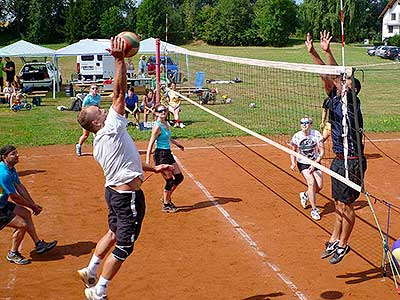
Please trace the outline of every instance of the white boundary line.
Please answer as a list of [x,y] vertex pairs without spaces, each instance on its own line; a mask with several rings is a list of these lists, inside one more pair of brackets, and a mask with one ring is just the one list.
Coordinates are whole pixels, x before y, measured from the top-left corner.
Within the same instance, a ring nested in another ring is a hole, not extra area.
[[215,199],[203,184],[195,178],[193,174],[189,172],[179,159],[175,155],[174,158],[182,169],[193,181],[203,193],[209,201],[213,203],[213,204],[225,218],[240,235],[257,254],[259,256],[264,259],[264,264],[268,266],[287,286],[295,295],[298,299],[303,300],[309,300],[285,274],[281,272],[279,266],[271,262],[266,260],[266,255],[264,251],[260,249],[254,240],[250,236],[230,215]]

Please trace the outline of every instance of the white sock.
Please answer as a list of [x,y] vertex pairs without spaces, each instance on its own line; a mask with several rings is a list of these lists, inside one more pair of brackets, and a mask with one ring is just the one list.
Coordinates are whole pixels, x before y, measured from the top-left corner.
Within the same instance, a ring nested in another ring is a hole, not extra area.
[[101,262],[101,259],[94,254],[93,255],[89,263],[88,268],[90,275],[95,276],[97,275],[97,272]]
[[100,277],[95,287],[96,294],[100,296],[102,295],[106,295],[107,287],[110,281],[110,280],[105,279],[104,277],[100,276]]

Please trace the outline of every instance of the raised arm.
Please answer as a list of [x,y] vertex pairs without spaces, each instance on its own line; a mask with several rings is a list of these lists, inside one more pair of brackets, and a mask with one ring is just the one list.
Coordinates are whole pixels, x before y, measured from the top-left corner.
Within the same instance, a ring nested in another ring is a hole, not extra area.
[[124,61],[124,55],[123,55],[125,47],[125,41],[119,36],[111,38],[111,46],[110,53],[115,59],[115,67],[113,95],[113,102],[112,106],[117,113],[124,115],[125,111],[125,94],[127,90],[126,65]]
[[305,44],[309,53],[310,53],[313,63],[319,65],[325,65],[325,64],[322,60],[317,52],[314,47],[312,38],[311,37],[310,33],[307,33],[306,38]]
[[338,65],[332,53],[330,48],[330,44],[332,37],[330,34],[330,32],[328,32],[325,30],[321,32],[320,33],[320,42],[321,48],[325,53],[327,60],[328,65],[332,65],[336,66]]

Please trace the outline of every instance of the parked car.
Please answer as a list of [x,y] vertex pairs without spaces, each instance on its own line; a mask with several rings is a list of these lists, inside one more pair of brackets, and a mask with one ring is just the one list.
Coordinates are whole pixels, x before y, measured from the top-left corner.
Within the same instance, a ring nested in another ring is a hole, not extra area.
[[395,47],[392,46],[384,46],[380,47],[380,48],[376,50],[375,55],[375,56],[379,56],[379,57],[383,58],[385,57],[385,53],[386,51],[391,49]]
[[399,55],[400,48],[396,47],[392,47],[385,51],[383,58],[388,59],[389,59],[393,60],[398,58],[398,53]]
[[[177,73],[179,71],[179,67],[178,66],[170,56],[164,57],[166,56],[161,56],[160,59],[161,64],[163,65],[166,70],[167,68],[167,74],[169,78],[173,78],[176,72]],[[150,56],[149,59],[150,59],[155,63],[156,61],[156,57],[154,56]],[[167,65],[166,66],[165,61],[167,61]]]
[[377,49],[377,47],[372,47],[374,48],[368,48],[367,50],[367,54],[371,56],[375,56],[375,53]]
[[48,90],[53,87],[53,78],[58,77],[58,82],[60,86],[62,84],[62,80],[61,73],[52,62],[29,62],[24,64],[19,73],[24,90],[40,89],[44,89]]

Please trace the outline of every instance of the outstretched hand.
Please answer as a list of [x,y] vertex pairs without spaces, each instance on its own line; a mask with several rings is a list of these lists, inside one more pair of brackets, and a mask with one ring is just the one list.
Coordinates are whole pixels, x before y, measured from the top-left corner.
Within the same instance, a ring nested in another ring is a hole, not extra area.
[[314,48],[313,43],[313,39],[312,41],[311,34],[309,33],[307,33],[306,38],[305,44],[307,48],[308,52],[312,53],[310,52],[312,52]]
[[110,55],[118,59],[124,59],[125,44],[125,40],[122,38],[117,36],[111,38],[111,48],[105,50],[109,51]]
[[325,30],[320,32],[320,43],[322,50],[326,52],[330,51],[330,42],[333,36],[329,34],[331,33],[329,32],[328,32]]

